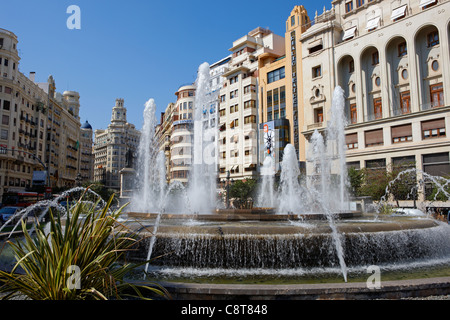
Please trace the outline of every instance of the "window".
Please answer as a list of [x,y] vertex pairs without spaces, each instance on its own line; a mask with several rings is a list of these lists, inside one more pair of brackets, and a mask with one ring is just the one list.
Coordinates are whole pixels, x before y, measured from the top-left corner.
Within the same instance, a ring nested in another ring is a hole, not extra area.
[[377,119],[381,119],[382,117],[382,99],[380,98],[374,98],[373,102],[374,106],[374,118]]
[[245,86],[244,89],[244,94],[253,93],[251,92],[256,92],[256,88],[255,85],[247,85],[249,86]]
[[350,123],[353,124],[357,123],[357,109],[356,104],[350,104]]
[[323,108],[319,108],[314,111],[315,120],[314,118],[315,122],[316,123],[322,123],[323,121]]
[[273,101],[272,96],[272,92],[271,90],[267,92],[267,107],[272,107]]
[[4,59],[4,66],[8,66],[9,64],[9,60],[8,59]]
[[321,76],[321,66],[315,66],[317,67],[313,67],[312,70],[312,76],[313,78],[317,78]]
[[374,159],[372,160],[366,160],[365,163],[365,167],[370,170],[386,170],[386,159]]
[[233,113],[238,111],[238,105],[236,104],[237,105],[232,105],[230,108],[230,113]]
[[353,59],[349,61],[349,73],[353,73],[354,71],[354,61]]
[[449,155],[448,151],[443,153],[429,154],[425,154],[422,156],[423,160],[423,171],[431,175],[436,176],[448,176],[450,173],[450,166]]
[[407,47],[406,42],[403,42],[398,45],[398,55],[399,57],[404,56],[407,54]]
[[380,17],[376,17],[368,21],[367,22],[366,28],[369,32],[374,30],[379,27],[380,19]]
[[383,129],[378,129],[374,130],[367,131],[363,134],[365,134],[365,146],[368,147],[376,146],[385,144],[384,143],[383,136]]
[[372,53],[372,65],[378,65],[379,63],[379,55],[378,51],[376,51]]
[[279,107],[279,90],[278,88],[273,90],[273,104],[276,109]]
[[250,115],[252,116],[246,116],[244,119],[244,124],[252,123],[256,123],[256,116],[254,115]]
[[410,91],[405,91],[400,93],[401,113],[402,114],[406,114],[411,112],[410,103]]
[[420,0],[420,8],[421,6],[423,10],[428,8],[436,4],[437,2],[437,0]]
[[421,122],[422,130],[422,135],[423,139],[435,138],[440,137],[445,137],[446,135],[445,120],[446,119],[443,118],[439,119]]
[[309,50],[309,54],[311,54],[315,52],[319,51],[323,49],[323,44],[319,44],[315,46],[308,49]]
[[380,87],[381,83],[381,81],[380,77],[376,77],[375,80],[375,85],[378,87]]
[[226,95],[221,95],[220,100],[220,102],[225,102],[226,100]]
[[244,104],[244,109],[252,108],[256,108],[256,101],[254,100],[247,100],[249,101],[245,101]]
[[10,101],[8,100],[4,100],[3,103],[3,109],[6,110],[10,110]]
[[291,16],[291,26],[294,26],[295,24],[295,16]]
[[285,90],[285,86],[283,86],[279,88],[280,92],[280,108],[285,108],[286,106],[286,99]]
[[443,87],[442,83],[438,83],[440,84],[431,85],[430,88],[431,105],[434,109],[434,107],[439,107],[444,105]]
[[281,67],[281,68],[275,70],[268,73],[267,76],[267,82],[270,83],[277,81],[281,79],[285,78],[285,67]]
[[407,80],[408,78],[408,71],[407,69],[403,69],[401,73],[401,76],[403,80]]
[[356,0],[357,6],[357,8],[363,6],[364,4],[364,0]]
[[238,96],[238,90],[233,90],[235,91],[231,91],[230,94],[230,99],[237,98]]
[[439,44],[439,36],[437,31],[433,31],[427,35],[427,43],[428,47],[432,47]]
[[342,40],[344,41],[350,39],[354,37],[356,32],[356,26],[345,30],[344,33],[343,38]]
[[436,60],[434,60],[431,65],[432,70],[434,71],[438,71],[439,67],[439,62]]
[[230,79],[230,84],[233,84],[238,82],[239,78],[240,77],[236,76],[231,78]]
[[353,134],[348,134],[345,136],[345,140],[347,148],[348,149],[357,149],[358,147],[358,140],[357,133],[351,133]]
[[1,128],[0,135],[0,139],[5,140],[9,139],[8,138],[8,130],[2,129]]
[[397,21],[405,17],[406,15],[406,9],[407,5],[404,5],[400,7],[393,10],[391,15],[391,19],[394,21]]
[[353,1],[348,1],[350,2],[346,2],[345,5],[345,12],[347,13],[353,10]]
[[392,143],[396,143],[407,142],[412,141],[412,125],[410,124],[405,124],[407,125],[403,125],[391,127],[391,129]]
[[5,125],[9,125],[9,116],[7,115],[2,115],[2,124]]

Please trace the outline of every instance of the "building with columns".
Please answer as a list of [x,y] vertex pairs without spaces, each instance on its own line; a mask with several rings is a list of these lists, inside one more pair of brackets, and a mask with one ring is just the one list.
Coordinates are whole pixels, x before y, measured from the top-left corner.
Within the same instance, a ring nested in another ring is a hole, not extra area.
[[[449,38],[450,34],[450,0],[394,0],[390,1],[368,0],[334,0],[331,9],[316,15],[300,38],[303,58],[304,124],[302,133],[308,139],[316,129],[323,133],[329,119],[333,91],[336,86],[342,86],[345,95],[347,163],[351,167],[387,170],[393,167],[414,167],[419,169],[419,180],[422,171],[433,175],[450,176],[450,139],[446,132],[450,125],[450,70],[449,66],[450,56]],[[307,168],[310,174],[314,168]]]

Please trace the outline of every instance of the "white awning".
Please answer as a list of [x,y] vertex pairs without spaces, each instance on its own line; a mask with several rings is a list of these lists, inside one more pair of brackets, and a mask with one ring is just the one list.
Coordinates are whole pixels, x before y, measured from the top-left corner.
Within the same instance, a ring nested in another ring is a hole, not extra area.
[[438,1],[436,0],[421,0],[420,3],[420,7],[422,8],[430,4],[436,3]]
[[406,9],[407,5],[404,5],[400,7],[393,10],[391,15],[391,19],[394,20],[401,17],[405,16],[406,12]]
[[374,18],[368,21],[366,27],[367,30],[371,30],[377,28],[379,26],[380,18],[381,17],[378,17]]
[[351,38],[355,36],[356,29],[356,25],[355,27],[352,27],[346,30],[345,31],[343,37],[342,41],[343,40],[346,40]]

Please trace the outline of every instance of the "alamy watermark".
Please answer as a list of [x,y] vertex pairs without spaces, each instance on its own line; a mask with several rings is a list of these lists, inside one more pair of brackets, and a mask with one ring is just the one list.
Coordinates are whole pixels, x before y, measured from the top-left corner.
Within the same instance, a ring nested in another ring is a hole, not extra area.
[[76,29],[81,29],[81,10],[79,6],[75,5],[71,5],[67,7],[66,13],[71,15],[67,18],[66,24],[67,28],[71,30]]
[[71,290],[76,289],[81,289],[81,271],[79,266],[75,265],[70,265],[67,269],[66,273],[70,274],[66,282],[66,285],[67,289]]
[[367,268],[367,273],[371,274],[367,280],[366,283],[367,288],[370,289],[380,289],[381,287],[381,274],[380,267],[379,267],[375,265],[372,265]]

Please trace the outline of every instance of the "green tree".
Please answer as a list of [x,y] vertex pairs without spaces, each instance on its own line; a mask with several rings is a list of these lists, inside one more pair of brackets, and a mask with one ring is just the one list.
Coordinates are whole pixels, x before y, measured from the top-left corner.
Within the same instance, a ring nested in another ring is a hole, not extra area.
[[369,169],[365,168],[361,169],[364,175],[364,180],[361,186],[360,191],[362,196],[369,196],[375,201],[379,201],[386,193],[386,189],[390,180],[387,172],[385,168]]
[[363,171],[352,167],[348,168],[348,177],[350,185],[350,189],[349,191],[356,197],[361,196],[361,189],[363,184],[365,180],[365,171]]
[[233,183],[230,188],[230,198],[234,199],[234,203],[235,207],[240,208],[248,208],[250,207],[256,192],[257,181],[254,179],[247,179],[243,180],[238,180]]

